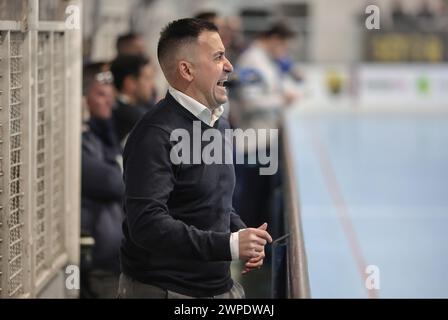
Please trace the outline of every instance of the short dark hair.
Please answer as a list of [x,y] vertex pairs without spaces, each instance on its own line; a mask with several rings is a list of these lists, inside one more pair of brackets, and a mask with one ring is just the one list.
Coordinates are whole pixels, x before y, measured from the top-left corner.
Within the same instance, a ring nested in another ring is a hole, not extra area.
[[289,39],[294,37],[295,36],[295,32],[290,29],[287,25],[282,22],[277,22],[272,24],[269,28],[263,31],[260,36],[263,38],[268,38],[274,36],[276,36],[282,39]]
[[125,46],[128,46],[130,42],[141,37],[141,34],[131,32],[126,34],[120,35],[117,39],[116,44],[116,48],[119,55],[120,54]]
[[140,74],[143,67],[150,63],[149,58],[141,55],[119,55],[116,59],[112,61],[110,69],[113,75],[114,83],[115,86],[119,91],[122,90],[124,81],[127,76],[132,76],[138,78]]
[[164,68],[162,60],[167,57],[170,53],[176,52],[178,48],[184,44],[196,41],[200,34],[205,31],[219,32],[217,26],[211,22],[205,20],[192,18],[185,18],[170,22],[166,27],[162,29],[159,40],[157,50],[157,56],[163,71]]

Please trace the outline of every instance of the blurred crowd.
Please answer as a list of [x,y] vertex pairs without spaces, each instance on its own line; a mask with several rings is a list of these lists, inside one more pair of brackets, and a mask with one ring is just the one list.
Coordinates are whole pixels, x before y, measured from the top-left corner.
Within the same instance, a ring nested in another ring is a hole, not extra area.
[[431,2],[427,0],[423,0],[415,12],[410,12],[404,9],[404,1],[394,0],[392,7],[392,23],[391,27],[396,31],[406,31],[410,30],[414,31],[448,31],[448,3],[445,1],[438,2],[437,6],[431,6]]

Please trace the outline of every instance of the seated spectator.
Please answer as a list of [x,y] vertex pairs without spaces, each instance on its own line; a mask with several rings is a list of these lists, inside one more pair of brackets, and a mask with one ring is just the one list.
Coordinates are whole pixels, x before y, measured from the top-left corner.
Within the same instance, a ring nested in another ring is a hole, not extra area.
[[121,204],[124,188],[120,163],[121,149],[115,134],[112,118],[112,100],[113,90],[111,73],[106,71],[104,63],[97,63],[84,66],[83,83],[84,106],[90,117],[86,123],[82,137],[82,163],[81,192],[82,200],[81,207],[81,234],[90,236],[95,240],[90,256],[82,256],[81,262],[82,270],[82,278],[81,297],[88,297],[111,298],[115,296],[117,288],[120,269],[119,262],[119,250],[121,239],[122,208]]
[[[266,28],[241,56],[237,62],[240,76],[240,84],[237,89],[238,90],[239,108],[231,110],[238,112],[239,126],[243,129],[261,129],[266,130],[279,128],[281,110],[293,104],[297,98],[297,93],[292,77],[288,74],[292,64],[289,59],[290,43],[295,34],[288,26],[280,22],[276,22]],[[258,159],[260,149],[268,154],[275,151],[278,155],[278,136],[274,133],[270,133],[270,137],[275,144],[270,144],[271,139],[262,136],[255,141],[250,141],[241,148],[236,148],[237,153],[243,154],[245,158],[252,157],[256,159],[256,164],[235,165],[237,181],[234,195],[234,207],[247,225],[256,225],[262,221],[268,221],[271,226],[280,224],[279,218],[272,215],[272,208],[281,206],[275,198],[275,191],[281,187],[281,164],[274,175],[259,175],[259,168],[263,166]]]
[[154,67],[146,57],[138,55],[126,55],[119,56],[111,63],[111,70],[114,80],[114,84],[118,94],[116,104],[113,115],[119,141],[123,143],[133,127],[148,109],[147,105],[153,97],[155,72]]

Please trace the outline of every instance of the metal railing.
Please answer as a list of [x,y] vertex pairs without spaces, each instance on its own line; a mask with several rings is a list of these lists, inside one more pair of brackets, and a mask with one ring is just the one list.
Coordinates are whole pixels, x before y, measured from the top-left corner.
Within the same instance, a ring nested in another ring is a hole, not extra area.
[[283,177],[284,205],[284,216],[285,230],[289,235],[287,243],[286,261],[287,273],[286,296],[289,298],[311,298],[306,253],[303,235],[299,203],[299,196],[297,184],[297,177],[291,152],[292,145],[289,143],[288,129],[285,125],[282,129],[281,149],[283,164]]

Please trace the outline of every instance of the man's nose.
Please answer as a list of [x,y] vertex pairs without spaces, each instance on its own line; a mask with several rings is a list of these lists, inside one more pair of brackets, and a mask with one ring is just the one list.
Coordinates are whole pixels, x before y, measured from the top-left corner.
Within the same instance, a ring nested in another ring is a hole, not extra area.
[[225,58],[224,71],[227,73],[232,73],[233,71],[233,67],[230,61],[226,58]]

